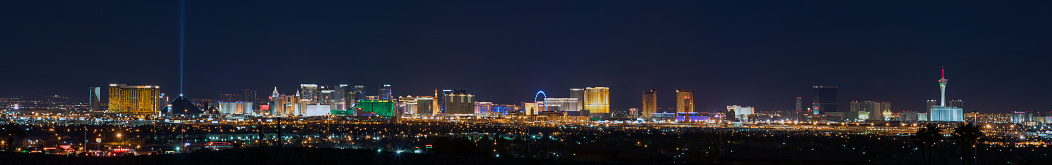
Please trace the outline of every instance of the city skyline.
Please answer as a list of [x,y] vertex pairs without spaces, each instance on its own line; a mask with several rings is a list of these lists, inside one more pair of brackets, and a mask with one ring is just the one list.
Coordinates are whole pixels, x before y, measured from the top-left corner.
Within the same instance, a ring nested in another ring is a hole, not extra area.
[[0,51],[0,69],[0,136],[0,158],[7,164],[141,164],[148,161],[169,164],[747,164],[1052,164],[1052,136],[1052,89],[1043,85],[1052,83],[1044,61],[1052,61],[1050,11],[1046,9],[1052,2],[806,1],[477,1],[195,1],[0,1]]
[[[504,104],[529,99],[536,90],[552,91],[554,97],[566,97],[565,88],[600,86],[611,87],[610,106],[617,111],[640,107],[638,92],[653,88],[662,91],[656,106],[663,109],[676,107],[671,94],[676,87],[697,90],[697,111],[720,111],[726,105],[751,105],[762,111],[794,109],[793,97],[809,96],[808,85],[840,86],[840,109],[847,109],[844,100],[885,100],[896,103],[894,111],[922,111],[926,100],[938,99],[938,90],[930,88],[931,75],[938,75],[937,67],[946,66],[955,82],[947,100],[968,100],[970,112],[1047,111],[1050,88],[1028,89],[1006,80],[1020,79],[1039,84],[1052,83],[1037,61],[1046,61],[1049,51],[1038,48],[1051,33],[1040,29],[1049,23],[1035,20],[1042,17],[1032,5],[1010,4],[944,4],[931,2],[866,4],[847,2],[799,6],[794,4],[755,4],[740,2],[656,2],[637,4],[623,1],[600,5],[566,1],[567,5],[594,6],[590,11],[567,10],[541,2],[438,3],[411,4],[392,10],[376,10],[397,5],[390,2],[371,4],[340,2],[309,9],[302,5],[286,6],[266,1],[232,9],[226,8],[236,2],[190,2],[187,15],[185,93],[193,98],[209,98],[243,89],[266,91],[275,86],[291,92],[289,87],[305,83],[332,84],[344,83],[378,85],[393,84],[393,96],[429,94],[434,89],[469,88],[483,100]],[[21,2],[2,17],[22,27],[0,27],[5,31],[18,31],[4,41],[0,53],[10,55],[15,62],[0,64],[0,74],[19,78],[0,87],[0,96],[31,95],[60,95],[86,100],[82,88],[115,83],[161,85],[163,93],[178,94],[178,20],[175,2],[138,2],[114,6],[94,4],[99,10],[84,8],[98,2],[79,4]],[[323,64],[328,61],[348,61],[365,60],[350,70]],[[299,14],[282,17],[260,14],[256,9],[279,9]],[[302,64],[283,63],[291,58],[318,59]],[[883,7],[914,6],[890,13],[883,12]],[[505,23],[472,26],[473,19]],[[687,65],[653,67],[649,65],[687,61]],[[508,75],[506,79],[489,79],[474,75]],[[479,6],[499,5],[491,10],[468,10]],[[411,13],[441,13],[435,17],[418,16]],[[27,89],[22,86],[49,86],[44,90]],[[581,62],[573,65],[544,58]],[[552,10],[551,14],[537,13],[534,8]],[[53,49],[36,45],[77,48],[73,49]],[[593,13],[625,13],[636,17]],[[45,7],[59,12],[28,10]],[[557,68],[572,71],[563,73],[549,72]],[[841,11],[834,8],[849,8],[858,12]],[[965,12],[954,8],[977,8]],[[268,22],[290,22],[294,24],[272,24]],[[556,15],[576,15],[580,17],[561,17]],[[534,74],[538,70],[553,74]],[[53,37],[44,41],[37,36]],[[437,27],[420,29],[407,27]]]

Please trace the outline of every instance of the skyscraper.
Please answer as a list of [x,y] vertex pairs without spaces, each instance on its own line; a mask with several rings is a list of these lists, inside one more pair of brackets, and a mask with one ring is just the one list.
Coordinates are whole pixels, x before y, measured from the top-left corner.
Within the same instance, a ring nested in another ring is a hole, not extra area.
[[348,86],[348,84],[339,84],[333,88],[334,93],[333,94],[334,98],[333,99],[333,109],[336,110],[344,110],[348,109],[346,102]]
[[423,115],[431,115],[437,113],[437,104],[432,97],[428,96],[424,96],[422,97],[417,97],[416,104],[417,107],[414,109],[417,111],[416,114]]
[[121,84],[110,84],[109,91],[109,112],[130,115],[154,115],[159,114],[160,109],[158,109],[158,99],[160,96],[159,86],[150,85],[142,86],[132,86]]
[[366,87],[363,85],[354,85],[353,90],[354,98],[357,100],[364,100],[366,97]]
[[278,91],[276,87],[275,87],[270,97],[271,101],[271,103],[269,107],[270,111],[269,114],[273,116],[276,116],[283,113],[285,108],[284,101]]
[[837,101],[838,103],[837,94],[837,86],[828,86],[814,85],[813,88],[814,96],[812,101],[813,103],[813,108],[814,114],[820,114],[823,112],[840,112],[837,108]]
[[945,93],[948,80],[945,78],[945,74],[944,70],[941,70],[942,76],[938,81],[940,86],[941,98],[939,102],[939,106],[932,106],[932,107],[929,113],[930,117],[930,121],[951,121],[955,122],[959,121],[963,121],[963,109],[958,107],[946,106]]
[[92,111],[101,111],[100,106],[101,108],[100,102],[101,98],[100,94],[101,90],[101,87],[89,87],[89,110]]
[[384,84],[379,88],[379,92],[378,96],[380,97],[380,100],[390,100],[392,99],[391,94],[392,94],[391,89],[391,85],[389,84]]
[[656,108],[656,89],[652,89],[648,91],[643,91],[642,98],[642,108],[641,113],[640,115],[644,118],[650,118],[652,113],[657,113]]
[[790,113],[791,114],[790,119],[793,120],[800,120],[803,114],[805,113],[802,106],[802,97],[796,97],[795,102],[795,108],[794,112]]
[[447,104],[446,100],[450,99],[447,97],[449,94],[453,94],[453,90],[448,89],[444,89],[440,91],[442,92],[435,98],[439,100],[438,101],[440,105],[438,111],[443,114],[446,113],[447,113]]
[[300,90],[301,94],[300,97],[313,102],[318,100],[318,96],[320,92],[319,89],[319,85],[315,84],[301,84],[300,86]]
[[676,94],[677,104],[676,111],[677,113],[682,112],[695,112],[694,107],[694,100],[693,94],[694,96],[694,91],[692,90],[685,90],[677,88],[676,90]]
[[573,98],[577,98],[580,102],[579,107],[576,109],[586,109],[583,107],[587,104],[587,100],[585,100],[584,95],[585,89],[583,88],[571,88],[570,91],[570,97]]
[[450,94],[447,94],[445,98],[446,110],[447,111],[443,113],[449,114],[458,115],[475,114],[474,113],[475,96],[468,93],[464,89],[459,89]]
[[586,87],[584,93],[583,92],[585,103],[585,109],[589,110],[590,113],[595,114],[606,114],[610,113],[609,100],[609,87]]

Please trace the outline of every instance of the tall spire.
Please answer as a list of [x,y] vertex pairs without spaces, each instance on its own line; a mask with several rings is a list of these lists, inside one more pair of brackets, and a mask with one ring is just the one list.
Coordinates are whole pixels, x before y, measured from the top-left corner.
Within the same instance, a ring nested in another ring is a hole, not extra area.
[[940,102],[940,106],[946,106],[945,103],[945,94],[946,86],[948,81],[949,80],[945,79],[945,75],[944,66],[941,70],[942,77],[938,80],[939,84],[940,84],[941,96]]

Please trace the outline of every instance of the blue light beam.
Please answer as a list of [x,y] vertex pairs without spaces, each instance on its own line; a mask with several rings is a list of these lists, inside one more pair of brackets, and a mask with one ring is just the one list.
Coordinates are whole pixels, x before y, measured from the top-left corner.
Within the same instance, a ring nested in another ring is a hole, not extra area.
[[180,44],[179,48],[180,82],[180,96],[184,95],[183,94],[183,90],[184,68],[184,58],[185,36],[185,26],[186,0],[180,0],[179,9],[179,15],[180,13],[179,22],[179,38]]

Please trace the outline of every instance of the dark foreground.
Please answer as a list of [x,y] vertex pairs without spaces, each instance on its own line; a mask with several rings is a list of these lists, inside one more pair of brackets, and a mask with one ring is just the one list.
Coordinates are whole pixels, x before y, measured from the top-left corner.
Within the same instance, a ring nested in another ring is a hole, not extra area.
[[609,164],[596,162],[571,162],[502,158],[491,158],[403,153],[379,152],[372,150],[338,149],[322,148],[272,148],[251,148],[233,149],[220,151],[162,155],[114,157],[81,157],[54,155],[18,153],[0,153],[0,164],[54,165],[214,165],[237,165],[241,164],[262,165],[274,164],[279,165],[314,164],[369,164],[444,165],[485,164],[516,165],[521,164]]

